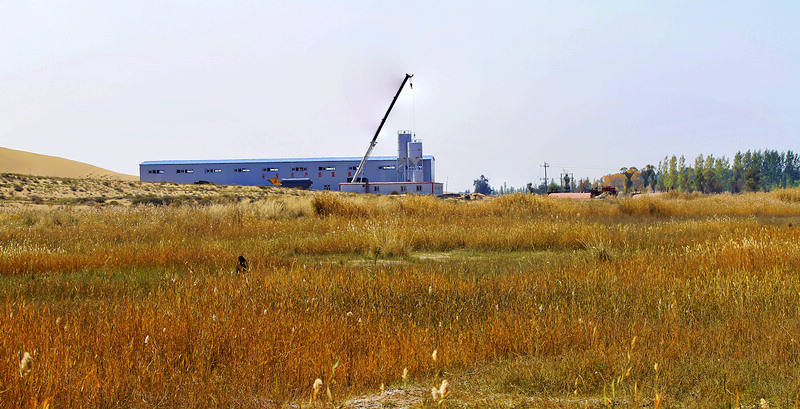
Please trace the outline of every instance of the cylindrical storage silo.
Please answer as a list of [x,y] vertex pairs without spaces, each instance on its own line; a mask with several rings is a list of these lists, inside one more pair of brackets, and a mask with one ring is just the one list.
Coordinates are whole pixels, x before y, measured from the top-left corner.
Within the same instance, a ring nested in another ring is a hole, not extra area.
[[411,131],[398,131],[398,161],[403,161],[409,157],[408,152],[408,145],[412,140],[412,135]]
[[408,153],[409,161],[411,165],[416,166],[420,164],[422,160],[422,142],[418,140],[408,143]]

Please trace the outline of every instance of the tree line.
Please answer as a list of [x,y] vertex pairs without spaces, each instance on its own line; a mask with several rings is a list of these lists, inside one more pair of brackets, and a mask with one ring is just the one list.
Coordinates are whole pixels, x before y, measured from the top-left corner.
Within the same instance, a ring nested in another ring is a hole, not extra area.
[[634,190],[665,191],[675,190],[685,192],[718,193],[727,192],[738,193],[743,192],[766,191],[800,186],[800,155],[790,150],[783,152],[767,149],[754,151],[737,152],[732,160],[724,156],[705,155],[701,154],[696,157],[693,163],[688,163],[684,155],[665,156],[656,167],[650,164],[639,169],[635,167],[622,167],[619,173],[611,174],[591,183],[587,177],[558,184],[553,180],[536,185],[528,183],[526,187],[516,188],[503,186],[499,190],[489,186],[489,180],[483,175],[474,182],[475,192],[497,195],[521,192],[530,193],[547,193],[557,191],[584,191],[602,186],[614,186],[626,192]]
[[673,155],[660,161],[657,169],[655,186],[662,191],[676,190],[687,192],[717,193],[726,192],[768,191],[783,188],[800,186],[800,156],[791,151],[767,150],[737,152],[732,161],[724,156],[719,157],[699,155],[695,158],[693,166],[687,164],[684,156],[677,157]]

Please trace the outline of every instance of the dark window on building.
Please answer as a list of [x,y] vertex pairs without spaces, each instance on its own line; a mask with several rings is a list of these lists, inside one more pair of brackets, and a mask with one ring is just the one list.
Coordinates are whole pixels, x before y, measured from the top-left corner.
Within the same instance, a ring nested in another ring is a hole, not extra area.
[[378,169],[385,170],[394,170],[396,169],[395,165],[383,165],[378,167],[380,168]]
[[278,172],[278,168],[263,168],[262,171],[267,172]]
[[326,166],[322,166],[317,169],[320,171],[335,171],[335,167],[330,166],[324,167]]
[[238,168],[234,169],[234,172],[250,172],[250,169],[248,168]]
[[153,174],[163,174],[164,172],[164,170],[149,170],[148,173]]
[[421,192],[422,190],[422,186],[418,185],[417,187],[416,185],[416,191]]
[[323,190],[331,190],[331,185],[327,184],[323,186]]
[[220,173],[223,171],[220,169],[205,169],[205,172],[208,173]]

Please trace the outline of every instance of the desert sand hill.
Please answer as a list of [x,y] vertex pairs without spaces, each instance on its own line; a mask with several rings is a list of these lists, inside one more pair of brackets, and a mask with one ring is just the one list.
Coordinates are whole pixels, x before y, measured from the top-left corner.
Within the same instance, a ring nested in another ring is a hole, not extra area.
[[115,172],[84,163],[67,159],[4,148],[0,147],[0,172],[42,176],[72,178],[97,178],[135,181],[139,179],[138,176],[124,174]]

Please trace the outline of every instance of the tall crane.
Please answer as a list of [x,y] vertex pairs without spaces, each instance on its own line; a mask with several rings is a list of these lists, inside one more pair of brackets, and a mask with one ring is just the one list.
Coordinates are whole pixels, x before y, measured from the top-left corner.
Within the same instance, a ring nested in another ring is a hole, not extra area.
[[375,133],[365,154],[355,172],[352,178],[352,182],[360,182],[359,177],[361,174],[368,158],[377,143],[377,138],[396,101],[408,80],[413,77],[413,74],[406,74],[404,79],[392,101],[387,111]]

